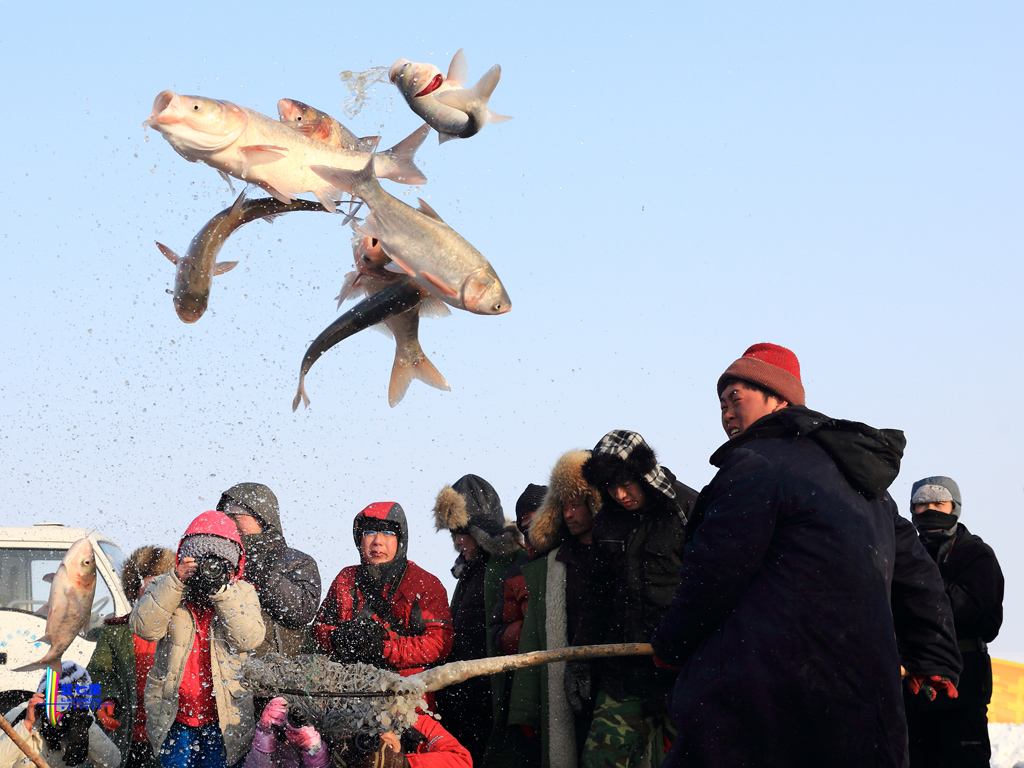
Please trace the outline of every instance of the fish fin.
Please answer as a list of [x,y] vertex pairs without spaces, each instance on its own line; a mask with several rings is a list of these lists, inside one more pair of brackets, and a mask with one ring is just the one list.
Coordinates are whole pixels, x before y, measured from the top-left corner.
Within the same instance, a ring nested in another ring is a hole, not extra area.
[[219,262],[214,265],[213,274],[215,276],[223,274],[233,269],[238,265],[239,261],[228,261],[226,262]]
[[[285,156],[289,151],[287,147],[268,144],[255,144],[253,145],[246,145],[239,148],[249,159],[250,164],[257,162],[271,162]],[[262,160],[256,160],[252,158],[260,157],[264,153],[272,156]]]
[[360,237],[367,237],[380,239],[377,236],[377,221],[375,215],[371,212],[360,225],[358,225],[353,228],[356,234]]
[[454,55],[451,61],[446,79],[449,84],[463,85],[466,81],[468,76],[468,64],[463,50],[461,47]]
[[434,297],[430,296],[423,299],[420,305],[420,316],[438,318],[450,316],[451,312],[447,304]]
[[329,212],[334,213],[336,210],[336,203],[332,195],[326,191],[320,190],[322,191],[315,191],[314,194],[323,207]]
[[408,265],[398,257],[391,255],[391,262],[385,266],[386,270],[392,264],[398,267],[398,270],[390,270],[393,271],[400,271],[413,277],[416,277],[416,272]]
[[373,136],[361,137],[356,140],[354,149],[357,151],[370,152],[375,152],[382,137],[378,136]]
[[344,215],[342,226],[345,226],[357,219],[356,213],[357,214],[364,204],[362,200],[353,197],[348,200],[349,206],[348,210]]
[[491,123],[496,123],[505,122],[509,120],[513,119],[512,116],[504,115],[488,111],[486,115],[486,122]]
[[450,287],[439,278],[431,273],[425,271],[421,273],[422,278],[426,280],[437,289],[441,293],[452,298],[457,298],[459,295],[458,291]]
[[462,138],[454,134],[450,134],[439,132],[438,135],[438,143],[442,144],[455,139]]
[[407,391],[412,378],[416,378],[431,386],[444,391],[450,391],[450,387],[444,377],[422,351],[414,359],[410,360],[402,357],[396,347],[396,353],[389,385],[388,396],[389,406],[394,407],[402,400]]
[[259,185],[273,197],[279,201],[286,204],[290,203],[294,200],[292,197],[269,185],[264,183],[264,184]]
[[334,187],[342,191],[357,195],[359,189],[364,185],[372,184],[377,181],[374,172],[373,154],[368,154],[366,163],[360,170],[352,171],[321,165],[310,166],[311,170]]
[[218,170],[219,175],[226,181],[231,191],[234,192],[234,188],[233,181],[232,177],[225,172]]
[[422,213],[443,223],[443,219],[426,201],[421,198],[417,198],[419,205],[419,209]]
[[417,185],[426,183],[427,179],[420,169],[413,163],[415,153],[425,140],[431,129],[429,125],[425,123],[417,129],[399,143],[382,153],[390,157],[397,167],[396,175],[387,177],[401,183]]
[[171,249],[158,241],[154,241],[160,251],[173,265],[177,266],[179,262],[180,257]]
[[372,329],[390,338],[394,339],[394,334],[391,329],[387,326],[386,321],[383,321],[370,327]]
[[501,72],[500,65],[495,65],[488,70],[472,88],[463,88],[453,89],[442,92],[437,95],[437,100],[447,106],[460,110],[469,114],[478,104],[482,104],[485,108],[500,78]]
[[36,639],[35,643],[36,642],[51,644],[52,640],[48,634],[44,634],[44,635]]
[[337,308],[340,308],[341,304],[352,294],[357,291],[361,291],[362,287],[358,285],[359,279],[361,275],[357,271],[353,271],[346,274],[340,292],[336,298],[337,302]]
[[229,216],[238,217],[243,209],[245,199],[248,187],[247,184],[238,195],[233,203],[229,212]]
[[49,666],[50,662],[46,660],[41,660],[10,670],[13,672],[29,672],[45,668]]
[[304,388],[304,375],[300,375],[300,378],[297,392],[293,400],[292,407],[294,413],[297,409],[300,401],[303,403],[304,407],[309,408],[309,398]]
[[468,114],[473,107],[477,97],[474,90],[465,88],[459,88],[442,92],[436,96],[437,100],[444,105]]

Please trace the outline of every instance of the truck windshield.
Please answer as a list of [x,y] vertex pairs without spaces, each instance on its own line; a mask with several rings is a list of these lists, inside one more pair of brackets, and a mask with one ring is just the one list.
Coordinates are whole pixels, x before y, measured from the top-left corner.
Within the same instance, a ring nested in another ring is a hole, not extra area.
[[111,542],[102,540],[98,542],[100,547],[112,564],[113,569],[119,576],[122,572],[125,560],[125,555],[118,546]]
[[[66,549],[28,548],[1,548],[0,553],[0,608],[18,610],[45,617],[48,612],[48,600],[52,580],[66,553]],[[100,576],[97,581],[89,625],[86,630],[100,626],[104,618],[114,611],[110,588]]]

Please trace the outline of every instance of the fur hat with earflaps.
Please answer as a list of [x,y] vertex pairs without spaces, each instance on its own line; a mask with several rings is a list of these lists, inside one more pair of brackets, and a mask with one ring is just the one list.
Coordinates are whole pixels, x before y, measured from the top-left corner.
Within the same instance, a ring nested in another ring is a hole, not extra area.
[[510,554],[522,547],[522,535],[513,522],[506,521],[498,494],[488,482],[479,476],[467,474],[450,486],[445,486],[438,494],[434,508],[436,531],[448,530],[454,533],[467,533],[488,553],[495,556]]
[[594,448],[592,455],[585,463],[582,469],[583,477],[604,495],[608,487],[632,481],[642,481],[669,499],[675,499],[677,494],[669,475],[658,463],[655,452],[639,433],[627,430],[613,430],[605,435]]
[[565,502],[581,498],[595,515],[599,512],[601,505],[601,495],[597,488],[589,484],[583,475],[583,466],[591,456],[591,450],[571,450],[562,455],[556,462],[551,472],[548,489],[541,506],[535,514],[529,530],[529,542],[540,553],[549,551],[564,539],[564,525],[562,515],[562,508]]

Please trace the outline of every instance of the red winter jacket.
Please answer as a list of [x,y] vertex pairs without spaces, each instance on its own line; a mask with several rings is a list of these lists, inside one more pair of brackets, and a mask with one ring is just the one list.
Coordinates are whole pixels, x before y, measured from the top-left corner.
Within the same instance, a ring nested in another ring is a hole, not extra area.
[[468,750],[438,722],[430,715],[421,715],[414,726],[426,739],[415,751],[406,754],[410,768],[472,768],[472,759]]
[[[390,599],[392,614],[398,625],[390,623],[391,617],[383,617],[373,614],[372,618],[386,627],[387,631],[383,647],[384,661],[404,677],[422,671],[425,667],[444,661],[452,648],[453,630],[446,590],[438,579],[409,560],[405,574]],[[319,648],[326,654],[332,651],[331,634],[341,622],[353,619],[366,602],[362,594],[356,590],[355,581],[358,566],[348,566],[341,571],[332,584],[314,620],[312,627],[313,636]]]

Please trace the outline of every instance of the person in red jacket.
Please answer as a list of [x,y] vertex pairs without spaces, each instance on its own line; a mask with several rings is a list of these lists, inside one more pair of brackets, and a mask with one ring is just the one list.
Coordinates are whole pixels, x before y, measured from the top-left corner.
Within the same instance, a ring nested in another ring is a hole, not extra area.
[[348,737],[335,740],[329,731],[324,734],[332,754],[332,763],[350,768],[472,768],[473,762],[469,751],[448,731],[430,715],[421,714],[414,725],[399,735],[391,731],[367,742],[360,737]]
[[453,631],[446,590],[437,578],[407,559],[408,529],[405,512],[396,502],[375,502],[356,515],[353,524],[353,537],[361,559],[360,564],[344,568],[334,580],[313,622],[313,637],[319,649],[341,663],[361,662],[396,671],[403,676],[411,675],[445,659],[452,648]]

